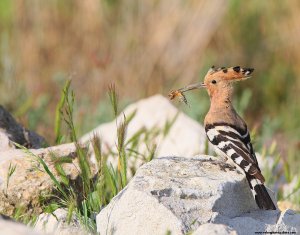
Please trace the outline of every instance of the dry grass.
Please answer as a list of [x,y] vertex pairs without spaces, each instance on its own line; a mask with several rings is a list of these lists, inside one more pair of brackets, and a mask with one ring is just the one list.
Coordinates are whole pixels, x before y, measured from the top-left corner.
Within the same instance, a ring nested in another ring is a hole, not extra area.
[[[296,0],[270,2],[258,0],[247,1],[231,0],[142,0],[64,0],[50,0],[46,1],[32,0],[0,0],[0,103],[15,114],[22,123],[46,137],[49,143],[53,145],[60,132],[54,131],[55,109],[61,95],[60,90],[67,79],[72,78],[72,84],[76,97],[74,122],[78,123],[76,132],[79,136],[104,121],[113,118],[107,95],[108,85],[114,82],[119,96],[119,112],[124,103],[157,93],[167,94],[171,90],[201,79],[211,65],[222,66],[233,66],[238,65],[256,68],[252,79],[237,86],[236,104],[240,113],[244,113],[245,118],[250,127],[254,127],[255,150],[270,149],[276,139],[282,167],[277,175],[274,164],[269,170],[269,182],[273,183],[280,178],[284,178],[287,183],[299,172],[300,101],[299,97],[300,87],[300,49],[298,45],[300,34],[300,3]],[[208,94],[195,92],[189,98],[192,108],[184,110],[201,123],[209,104]],[[279,155],[272,153],[273,159]],[[298,183],[295,191],[300,188]],[[120,156],[125,154],[120,150]],[[121,179],[126,182],[126,176]]]
[[299,36],[299,15],[300,5],[297,0],[283,1],[271,4],[258,0],[243,2],[235,0],[196,1],[170,0],[143,1],[135,0],[122,1],[118,0],[71,0],[65,1],[53,0],[47,1],[27,0],[1,0],[0,8],[0,98],[4,106],[10,110],[26,125],[44,135],[50,142],[54,142],[54,112],[64,81],[71,77],[78,103],[76,109],[76,121],[82,124],[81,133],[98,124],[100,120],[108,120],[107,106],[102,106],[109,83],[115,82],[121,101],[135,100],[156,93],[166,94],[172,89],[187,84],[203,75],[210,65],[230,66],[237,65],[255,67],[254,79],[239,86],[237,98],[241,98],[247,86],[251,99],[245,116],[250,126],[257,126],[258,130],[268,130],[260,134],[265,142],[282,135],[279,140],[285,139],[281,147],[286,155],[296,156],[295,152],[299,151],[300,119],[300,105],[299,100],[300,82],[298,78],[300,53],[298,46]]
[[[53,0],[42,3],[38,1],[12,1],[13,13],[15,17],[11,19],[14,26],[9,32],[10,36],[9,48],[14,61],[13,65],[14,77],[26,81],[27,89],[35,96],[41,93],[48,93],[57,92],[56,81],[61,76],[67,76],[73,74],[75,88],[89,94],[92,99],[99,99],[109,83],[113,80],[120,86],[126,86],[121,92],[125,95],[132,95],[132,87],[138,88],[140,92],[134,98],[155,93],[163,89],[166,83],[178,78],[193,79],[197,75],[203,52],[219,24],[226,9],[226,1],[192,1],[188,3],[179,0],[165,1],[143,1],[142,5],[138,0],[118,1],[103,1],[87,0],[63,1]],[[218,7],[222,3],[224,7]]]
[[[120,96],[132,99],[138,99],[158,92],[167,93],[174,82],[181,79],[187,82],[197,77],[203,56],[203,52],[220,23],[227,8],[227,1],[184,1],[180,0],[158,1],[147,0],[142,3],[137,0],[119,1],[105,0],[101,1],[91,0],[85,0],[63,1],[55,0],[43,2],[33,0],[27,1],[12,0],[6,3],[6,8],[10,10],[5,27],[0,29],[3,34],[2,41],[6,43],[1,53],[3,59],[1,68],[3,81],[11,80],[18,84],[24,84],[26,88],[25,92],[29,98],[27,107],[37,107],[41,105],[39,99],[43,96],[49,110],[53,110],[59,98],[59,91],[65,79],[71,77],[78,100],[87,99],[89,104],[94,108],[106,93],[108,84],[114,82],[119,88]],[[52,124],[44,120],[44,128],[40,127],[39,131],[43,134],[52,138],[47,131]],[[21,104],[10,104],[11,110],[19,114],[24,112],[16,111]],[[82,113],[86,113],[91,107],[82,107]],[[51,121],[54,112],[48,112]],[[9,94],[10,99],[4,102],[10,103],[12,99]],[[2,86],[5,91],[8,86]]]

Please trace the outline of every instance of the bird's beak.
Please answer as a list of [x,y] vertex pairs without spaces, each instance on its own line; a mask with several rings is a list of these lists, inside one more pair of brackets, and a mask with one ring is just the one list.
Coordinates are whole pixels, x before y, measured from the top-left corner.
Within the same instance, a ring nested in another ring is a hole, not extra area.
[[205,88],[207,86],[203,83],[195,83],[197,84],[192,84],[178,90],[178,91],[182,92],[186,92],[192,90],[201,88]]
[[195,83],[197,84],[192,84],[187,86],[174,91],[171,91],[168,96],[172,100],[177,97],[179,97],[181,101],[182,101],[188,105],[187,100],[184,94],[183,93],[188,91],[201,88],[205,88],[207,86],[203,83]]

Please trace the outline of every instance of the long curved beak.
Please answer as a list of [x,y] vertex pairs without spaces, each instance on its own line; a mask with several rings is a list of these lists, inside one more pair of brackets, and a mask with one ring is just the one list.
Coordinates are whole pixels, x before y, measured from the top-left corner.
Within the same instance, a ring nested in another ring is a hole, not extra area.
[[177,91],[183,92],[186,92],[192,90],[201,88],[205,88],[207,86],[203,83],[194,83],[196,84],[192,84],[182,88]]

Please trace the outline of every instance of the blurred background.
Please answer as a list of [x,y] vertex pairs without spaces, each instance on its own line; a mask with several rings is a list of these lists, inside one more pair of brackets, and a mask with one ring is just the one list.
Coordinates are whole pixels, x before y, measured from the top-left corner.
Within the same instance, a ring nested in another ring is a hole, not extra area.
[[[276,141],[278,150],[284,159],[296,170],[300,145],[299,139],[300,133],[300,43],[300,1],[294,0],[273,2],[257,0],[248,1],[228,0],[143,0],[50,0],[46,1],[32,0],[0,0],[0,103],[22,123],[45,137],[50,144],[54,142],[54,126],[55,108],[60,99],[62,86],[67,79],[72,79],[72,84],[76,97],[75,119],[79,129],[79,134],[83,134],[103,122],[111,120],[113,116],[107,95],[107,88],[110,83],[115,83],[121,107],[140,99],[158,93],[168,96],[168,91],[202,80],[211,65],[228,67],[237,65],[256,68],[252,79],[236,85],[235,104],[255,133],[256,148],[270,145]],[[202,123],[209,106],[209,100],[206,92],[190,92],[187,97],[191,104],[190,108],[177,104],[179,108],[192,117]]]

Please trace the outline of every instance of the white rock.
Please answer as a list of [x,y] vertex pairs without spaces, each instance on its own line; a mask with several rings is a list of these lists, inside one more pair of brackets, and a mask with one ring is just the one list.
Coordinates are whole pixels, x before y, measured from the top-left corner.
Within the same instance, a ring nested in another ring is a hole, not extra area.
[[14,145],[11,142],[9,138],[3,129],[0,128],[0,150],[2,151],[11,150],[9,149],[14,149]]
[[10,220],[2,219],[0,215],[0,234],[3,235],[41,235],[44,233],[40,233],[20,223],[14,222]]
[[266,231],[268,225],[276,225],[276,221],[280,213],[279,211],[271,211],[255,210],[257,211],[252,211],[238,215],[240,216],[230,217],[224,216],[219,213],[214,217],[212,218],[211,222],[214,223],[223,224],[229,226],[235,230],[238,234],[248,235],[253,234],[255,234],[255,232],[262,232]]
[[[16,205],[25,207],[24,208],[28,207],[29,211],[27,212],[41,212],[40,205],[40,199],[41,193],[48,193],[53,190],[54,184],[47,173],[45,173],[42,166],[38,162],[36,158],[27,154],[23,150],[17,149],[0,152],[0,210],[3,214],[11,216],[16,206]],[[79,173],[76,167],[76,149],[74,144],[65,144],[57,146],[43,149],[31,149],[30,151],[37,156],[41,157],[49,167],[51,171],[55,173],[54,166],[50,153],[54,153],[58,157],[60,156],[69,157],[74,161],[70,164],[64,164],[64,168],[68,176],[73,180]],[[9,166],[16,166],[15,171],[9,179],[8,188],[6,183],[9,169]]]
[[193,158],[173,157],[167,157],[155,159],[139,168],[136,174],[125,189],[118,194],[97,216],[97,229],[100,234],[112,233],[117,234],[165,234],[170,230],[172,235],[179,235],[194,231],[197,234],[241,234],[245,235],[269,231],[275,232],[294,231],[299,231],[300,215],[290,210],[284,212],[259,210],[254,200],[244,175],[238,172],[231,166],[208,156],[201,156]]
[[237,235],[236,231],[235,231],[229,227],[221,224],[216,224],[209,223],[201,225],[197,228],[198,229],[191,234],[193,235]]
[[249,187],[242,174],[237,173],[233,168],[228,165],[206,157],[189,158],[171,157],[156,159],[142,166],[128,185],[121,193],[117,195],[107,207],[103,209],[97,217],[97,227],[100,234],[106,234],[106,232],[114,231],[114,234],[119,234],[130,229],[131,234],[165,234],[167,230],[171,230],[172,234],[182,234],[195,229],[201,224],[209,222],[217,212],[225,216],[232,217],[238,216],[248,211],[258,209],[250,191]]
[[44,213],[39,216],[37,222],[35,226],[35,230],[39,232],[56,235],[70,235],[68,234],[77,235],[86,235],[88,234],[81,226],[78,219],[77,219],[73,216],[69,225],[67,222],[67,211],[63,209],[58,209],[53,212],[54,216],[52,214],[48,214]]
[[[110,206],[104,209],[97,217],[97,226],[99,229],[100,234],[152,234],[165,234],[169,230],[173,234],[181,234],[181,223],[174,214],[154,197],[137,190],[130,190],[130,193],[126,193],[127,189],[124,189],[110,204]],[[135,197],[135,201],[131,199]]]
[[[157,128],[163,130],[167,122],[170,122],[176,118],[167,136],[164,139],[163,135],[159,135],[154,141],[158,147],[155,156],[172,155],[183,155],[187,157],[191,157],[195,155],[203,152],[205,140],[206,139],[204,130],[201,125],[178,110],[172,105],[168,99],[160,95],[156,95],[142,100],[128,106],[117,119],[117,123],[120,123],[123,118],[123,112],[127,118],[136,111],[136,113],[128,127],[126,140],[130,139],[133,135],[143,128],[149,131]],[[85,142],[91,139],[95,133],[101,137],[103,144],[103,151],[107,150],[107,145],[110,148],[115,148],[117,139],[117,134],[116,121],[114,121],[101,125],[82,137],[81,140]],[[139,147],[139,152],[143,153],[148,148],[142,143]]]
[[275,211],[253,211],[249,213],[242,214],[242,215],[234,218],[230,218],[222,216],[212,219],[212,223],[222,223],[227,225],[235,229],[238,234],[243,234],[248,235],[253,234],[256,232],[270,232],[277,233],[292,232],[296,232],[296,233],[300,231],[300,215],[291,210],[288,210],[283,212]]
[[292,230],[294,229],[290,229],[290,231],[294,230],[292,231],[300,232],[300,214],[297,214],[296,212],[289,209],[284,211],[282,211],[280,216],[277,222],[277,226],[280,227],[291,227],[296,229]]

